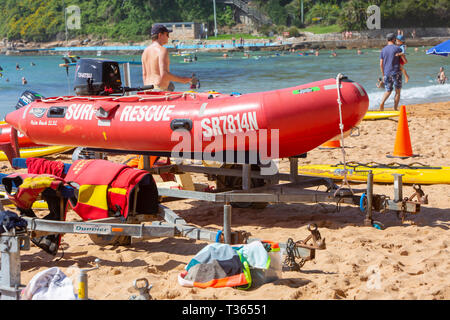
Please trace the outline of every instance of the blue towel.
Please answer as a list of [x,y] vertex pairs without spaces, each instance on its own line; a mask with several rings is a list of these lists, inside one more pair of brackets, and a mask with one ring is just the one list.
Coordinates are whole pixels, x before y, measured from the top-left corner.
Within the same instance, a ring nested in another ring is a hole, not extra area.
[[268,269],[270,265],[270,257],[267,252],[263,244],[259,241],[254,241],[249,244],[243,245],[239,250],[244,258],[248,263],[250,267],[255,268],[264,269]]
[[27,221],[20,217],[15,213],[11,211],[0,211],[0,234],[9,231],[13,228],[19,229],[28,227],[27,226]]

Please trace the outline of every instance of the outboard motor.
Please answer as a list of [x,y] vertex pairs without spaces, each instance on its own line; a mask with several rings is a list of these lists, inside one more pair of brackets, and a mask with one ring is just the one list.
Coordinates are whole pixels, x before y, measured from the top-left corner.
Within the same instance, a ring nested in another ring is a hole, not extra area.
[[16,110],[21,108],[25,106],[38,99],[45,99],[45,97],[31,90],[25,90],[21,95],[15,107]]
[[81,58],[77,63],[75,73],[74,89],[77,95],[108,95],[120,93],[123,93],[119,64],[116,61],[99,59]]

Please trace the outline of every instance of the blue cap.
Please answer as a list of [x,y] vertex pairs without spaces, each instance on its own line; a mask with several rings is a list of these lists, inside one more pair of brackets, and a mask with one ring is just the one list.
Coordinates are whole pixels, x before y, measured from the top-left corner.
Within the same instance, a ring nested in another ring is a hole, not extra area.
[[167,29],[164,25],[162,25],[157,24],[153,26],[151,30],[151,35],[155,35],[163,32],[167,32],[169,33],[173,31],[171,29]]
[[405,37],[403,35],[399,35],[398,34],[397,39],[403,42],[405,42]]

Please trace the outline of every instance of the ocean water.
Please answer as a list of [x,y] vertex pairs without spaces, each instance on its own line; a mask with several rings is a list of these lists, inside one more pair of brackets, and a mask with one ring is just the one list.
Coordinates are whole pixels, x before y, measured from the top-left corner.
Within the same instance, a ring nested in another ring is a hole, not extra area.
[[[214,90],[223,93],[249,93],[279,89],[329,78],[334,78],[340,73],[361,84],[369,94],[370,109],[377,109],[384,91],[375,86],[377,79],[380,75],[379,60],[379,49],[366,49],[362,55],[357,55],[356,50],[337,50],[337,57],[332,57],[329,50],[321,50],[320,55],[274,52],[250,52],[250,58],[244,57],[244,53],[230,53],[228,58],[223,58],[223,53],[197,52],[198,61],[184,64],[184,57],[171,55],[171,72],[178,75],[189,76],[194,72],[200,80],[201,84],[200,92]],[[31,89],[47,97],[66,95],[73,95],[74,66],[70,68],[68,73],[58,65],[63,63],[62,56],[0,56],[0,65],[3,69],[0,81],[0,119],[13,110],[22,92]],[[408,63],[405,68],[410,76],[410,81],[403,85],[400,104],[412,104],[450,100],[450,84],[440,85],[436,82],[436,76],[442,65],[450,78],[450,58],[424,54],[426,48],[422,48],[417,52],[412,48],[407,48]],[[131,86],[142,86],[142,73],[140,65],[131,65]],[[113,56],[104,53],[102,58],[123,61],[140,61],[140,55]],[[188,84],[176,84],[176,90],[182,91],[189,90]],[[393,93],[385,105],[387,109],[393,106]],[[25,86],[21,83],[22,76],[29,82]],[[16,63],[20,66],[22,70],[16,70]]]

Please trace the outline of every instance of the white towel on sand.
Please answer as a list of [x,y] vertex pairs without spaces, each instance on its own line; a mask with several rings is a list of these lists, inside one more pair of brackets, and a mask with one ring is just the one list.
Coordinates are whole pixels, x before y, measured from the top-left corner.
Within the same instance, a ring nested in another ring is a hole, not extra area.
[[34,276],[23,291],[22,296],[22,300],[75,300],[76,298],[72,282],[58,267],[53,267],[40,272]]

